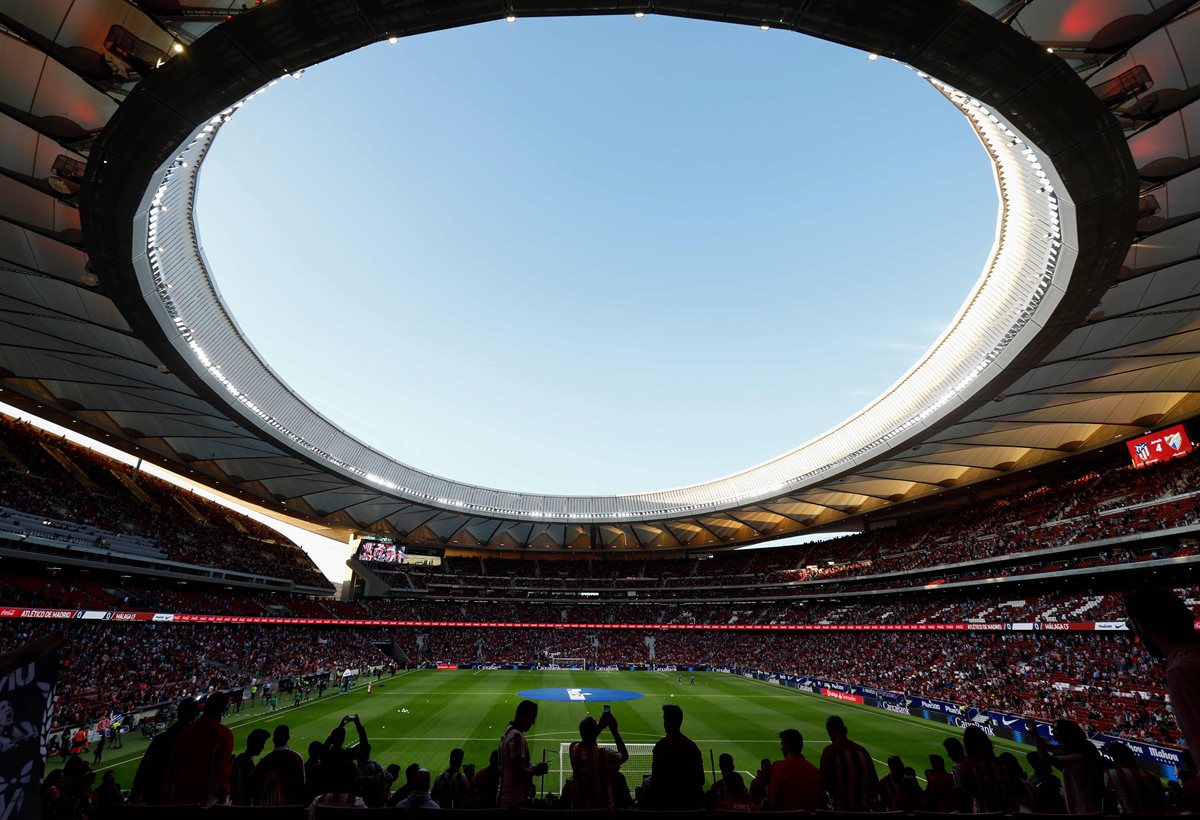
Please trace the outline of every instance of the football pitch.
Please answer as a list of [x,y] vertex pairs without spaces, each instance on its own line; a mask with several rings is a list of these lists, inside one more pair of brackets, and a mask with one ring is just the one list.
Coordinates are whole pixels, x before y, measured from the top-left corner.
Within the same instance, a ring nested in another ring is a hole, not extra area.
[[[941,741],[950,736],[961,737],[961,729],[723,673],[695,673],[695,685],[689,685],[690,673],[646,672],[524,671],[498,670],[417,670],[383,678],[367,693],[365,680],[351,693],[310,700],[297,707],[283,704],[272,714],[261,705],[230,716],[224,721],[235,733],[235,753],[242,751],[250,730],[287,724],[291,731],[291,748],[305,756],[310,741],[322,742],[345,714],[358,714],[368,733],[372,757],[383,765],[419,763],[435,774],[445,769],[451,748],[464,748],[467,762],[483,768],[515,710],[520,691],[545,688],[631,690],[645,697],[610,704],[626,743],[651,744],[663,735],[661,705],[674,702],[684,710],[683,731],[700,746],[707,770],[710,754],[732,753],[736,768],[750,778],[763,758],[780,759],[779,732],[794,727],[805,736],[805,756],[815,764],[828,740],[823,723],[829,714],[841,714],[853,739],[869,749],[882,775],[887,757],[898,754],[921,775],[929,765],[928,754],[944,754]],[[578,739],[578,723],[587,713],[599,717],[604,701],[540,701],[537,725],[527,734],[532,760],[551,763],[544,789],[557,793],[560,743]],[[131,732],[120,749],[106,749],[97,771],[114,770],[119,786],[128,789],[147,741]],[[998,752],[1013,751],[1024,767],[1029,746],[993,737]],[[640,783],[641,761],[631,760],[625,768],[631,788]],[[355,739],[352,726],[347,740]],[[600,741],[611,740],[606,731]]]

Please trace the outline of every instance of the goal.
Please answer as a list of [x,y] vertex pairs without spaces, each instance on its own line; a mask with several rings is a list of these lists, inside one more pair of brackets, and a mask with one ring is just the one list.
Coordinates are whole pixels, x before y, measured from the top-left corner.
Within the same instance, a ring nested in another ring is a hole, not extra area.
[[587,664],[586,658],[578,657],[560,657],[550,656],[540,666],[544,669],[587,669]]
[[[652,754],[654,743],[626,743],[629,759],[620,769],[625,777],[631,794],[641,785],[643,776],[651,775]],[[572,769],[569,756],[570,742],[560,742],[558,774],[558,793],[561,794],[566,780],[570,778]],[[598,743],[599,746],[616,751],[616,746],[612,743]]]

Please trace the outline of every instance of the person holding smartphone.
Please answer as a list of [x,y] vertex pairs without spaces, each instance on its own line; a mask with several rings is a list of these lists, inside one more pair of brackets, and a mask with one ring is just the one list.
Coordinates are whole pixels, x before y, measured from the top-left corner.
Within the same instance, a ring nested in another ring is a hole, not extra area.
[[[619,732],[617,722],[611,711],[611,707],[606,705],[599,720],[589,715],[582,720],[579,726],[580,740],[572,743],[569,749],[573,781],[572,809],[603,809],[610,810],[614,809],[613,781],[622,765],[629,759],[628,750]],[[598,745],[598,736],[606,728],[610,729],[616,747],[616,751]]]

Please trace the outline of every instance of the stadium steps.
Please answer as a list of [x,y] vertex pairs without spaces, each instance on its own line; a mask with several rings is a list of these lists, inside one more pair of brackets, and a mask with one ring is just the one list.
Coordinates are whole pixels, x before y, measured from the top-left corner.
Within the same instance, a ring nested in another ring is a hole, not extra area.
[[153,506],[157,506],[156,502],[139,486],[135,480],[126,473],[122,471],[109,468],[108,472],[120,483],[138,500],[146,504]]
[[224,515],[223,518],[237,533],[248,535],[252,535],[249,530],[236,516],[230,515]]
[[39,442],[39,444],[47,454],[65,470],[80,484],[90,492],[95,492],[99,489],[96,483],[69,458],[59,449],[44,442]]
[[247,678],[254,677],[257,673],[251,670],[242,669],[230,664],[205,658],[200,661],[201,666],[210,667],[225,672],[232,673],[233,675]]
[[202,524],[207,524],[207,519],[202,513],[185,498],[178,494],[174,494],[170,496],[195,522]]
[[1080,606],[1068,612],[1072,616],[1071,620],[1079,620],[1087,612],[1099,606],[1104,599],[1104,595],[1094,595],[1085,597],[1085,602]]

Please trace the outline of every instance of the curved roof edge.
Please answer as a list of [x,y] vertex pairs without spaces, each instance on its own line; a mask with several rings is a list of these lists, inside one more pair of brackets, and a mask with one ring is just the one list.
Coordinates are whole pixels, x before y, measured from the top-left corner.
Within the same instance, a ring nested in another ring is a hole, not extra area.
[[[950,85],[942,90],[970,116],[997,168],[1006,222],[988,267],[960,316],[924,359],[927,363],[956,345],[973,355],[931,375],[902,405],[874,420],[871,435],[843,436],[839,452],[808,450],[864,418],[878,403],[824,437],[758,467],[716,482],[660,493],[590,498],[507,493],[450,482],[392,462],[331,425],[306,437],[274,415],[243,379],[231,368],[248,364],[273,377],[220,306],[192,231],[190,207],[196,170],[210,136],[237,104],[285,73],[381,39],[498,18],[492,3],[426,4],[423,12],[381,4],[366,26],[351,3],[280,0],[220,26],[135,89],[95,145],[89,170],[83,217],[94,269],[119,295],[123,314],[189,384],[308,461],[346,474],[360,484],[423,505],[492,519],[583,524],[655,520],[737,508],[822,483],[926,438],[1000,392],[1075,327],[1113,280],[1132,233],[1137,187],[1129,153],[1116,122],[1064,63],[976,9],[957,3],[847,3],[813,12],[800,2],[768,4],[773,13],[755,18],[658,3],[654,12],[792,29],[895,58]],[[627,13],[624,4],[590,4],[586,9],[518,3],[517,14]],[[232,330],[213,342],[242,344],[214,356],[199,324],[223,316]],[[176,290],[171,257],[196,260],[196,277]],[[212,312],[189,319],[169,307],[184,301],[184,290],[194,306],[207,298]],[[375,470],[333,451],[331,446],[361,448],[356,455],[384,459]],[[885,395],[893,395],[935,368],[917,366]],[[414,472],[430,485],[413,488],[395,480],[397,468]],[[308,408],[279,381],[272,398],[289,397]],[[954,334],[973,320],[969,345]]]

